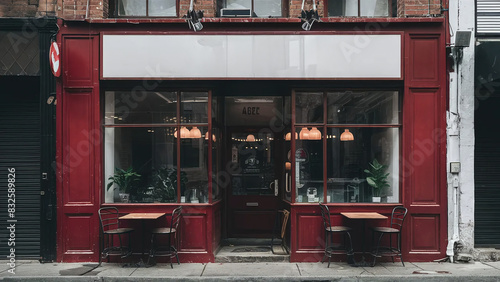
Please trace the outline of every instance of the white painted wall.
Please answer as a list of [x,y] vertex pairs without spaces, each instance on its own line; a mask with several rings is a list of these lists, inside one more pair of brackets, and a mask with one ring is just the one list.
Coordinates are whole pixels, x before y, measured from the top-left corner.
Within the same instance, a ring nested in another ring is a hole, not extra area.
[[[466,31],[472,31],[470,47],[463,48],[463,57],[459,65],[455,64],[455,72],[450,73],[450,94],[447,130],[447,165],[448,187],[448,236],[449,242],[447,254],[452,256],[454,242],[460,242],[463,246],[463,252],[471,253],[474,248],[474,78],[474,50],[475,40],[474,36],[475,16],[475,1],[465,0],[450,1],[449,14],[450,32],[452,45],[455,40],[455,34],[457,30]],[[460,162],[461,166],[460,174],[450,174],[450,162]]]

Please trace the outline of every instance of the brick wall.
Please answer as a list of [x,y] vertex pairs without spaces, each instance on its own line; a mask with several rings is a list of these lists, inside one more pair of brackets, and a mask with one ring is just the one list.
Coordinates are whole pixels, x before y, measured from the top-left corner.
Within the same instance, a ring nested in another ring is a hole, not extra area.
[[398,17],[409,17],[422,16],[437,15],[441,14],[441,0],[398,0]]
[[[296,18],[300,16],[301,15],[302,7],[302,0],[290,0],[289,7],[289,17],[292,18]],[[322,17],[324,12],[324,1],[320,0],[320,1],[316,0],[316,5],[318,10],[318,14]],[[313,0],[306,0],[304,6],[304,10],[308,11],[312,9],[313,7]]]
[[[27,17],[56,16],[66,19],[83,19],[87,16],[94,19],[107,18],[110,10],[110,4],[114,0],[0,0],[0,17]],[[442,0],[397,0],[397,9],[398,17],[413,17],[435,15],[441,14],[440,9]],[[204,10],[204,16],[208,18],[217,16],[217,0],[195,0],[195,10]],[[301,10],[302,0],[289,0],[289,18],[296,18],[300,16]],[[183,17],[188,12],[190,0],[179,0],[179,17]],[[318,11],[320,16],[324,16],[324,0],[316,0]],[[305,10],[312,9],[313,0],[306,0],[305,5]],[[89,7],[87,12],[87,2]]]
[[0,17],[33,17],[36,15],[38,7],[38,1],[28,0],[0,0]]
[[91,18],[95,19],[108,18],[109,4],[108,0],[58,0],[57,3],[58,16],[67,19],[80,19]]

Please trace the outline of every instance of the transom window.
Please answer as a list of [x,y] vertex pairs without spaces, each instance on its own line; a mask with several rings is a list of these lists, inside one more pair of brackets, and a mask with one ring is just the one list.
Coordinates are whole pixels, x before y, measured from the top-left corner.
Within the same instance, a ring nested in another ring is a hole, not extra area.
[[177,16],[177,0],[115,0],[115,15],[118,17],[175,17]]

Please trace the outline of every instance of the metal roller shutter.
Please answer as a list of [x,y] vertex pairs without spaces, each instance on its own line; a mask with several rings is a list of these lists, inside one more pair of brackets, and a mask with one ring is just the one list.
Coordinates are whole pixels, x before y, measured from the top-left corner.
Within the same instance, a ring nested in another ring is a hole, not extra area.
[[[0,188],[0,246],[0,255],[4,260],[10,253],[10,248],[15,248],[16,259],[40,258],[40,137],[39,80],[33,77],[24,77],[23,79],[9,78],[12,82],[3,85],[0,89],[0,96],[2,100],[0,104],[0,173],[2,181]],[[15,168],[15,221],[15,246],[9,246],[8,244],[11,233],[6,227],[11,224],[7,209],[8,197],[8,168]],[[2,82],[6,81],[5,76]]]
[[500,34],[500,1],[496,0],[477,0],[476,14],[477,20],[476,25],[476,29],[478,34]]

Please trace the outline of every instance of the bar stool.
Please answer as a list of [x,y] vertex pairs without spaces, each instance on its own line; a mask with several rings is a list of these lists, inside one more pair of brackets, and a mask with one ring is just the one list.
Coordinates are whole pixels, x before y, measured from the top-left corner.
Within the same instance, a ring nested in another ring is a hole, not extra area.
[[[350,234],[351,228],[344,226],[331,226],[329,207],[325,205],[320,203],[321,212],[323,220],[325,233],[325,254],[321,262],[323,262],[327,256],[328,258],[328,267],[330,266],[330,262],[332,255],[342,254],[346,254],[348,256],[352,256],[354,255],[351,236]],[[333,244],[333,240],[332,238],[335,233],[343,234],[344,238],[344,242],[343,246],[335,247]],[[349,245],[348,247],[346,243],[346,238]]]
[[[126,228],[120,227],[119,213],[117,208],[113,207],[103,207],[98,210],[98,212],[100,223],[100,228],[102,236],[101,247],[101,253],[99,259],[99,266],[101,263],[103,258],[107,258],[111,255],[121,255],[121,259],[129,256],[132,254],[131,245],[130,234],[135,230],[132,228]],[[123,246],[122,235],[127,235],[128,246]],[[113,239],[116,236],[118,236],[119,242],[119,246],[114,246]]]
[[[149,257],[151,259],[157,256],[168,256],[170,260],[171,268],[173,268],[172,262],[172,258],[175,257],[179,265],[180,263],[178,256],[177,247],[177,238],[178,228],[180,220],[182,213],[182,205],[173,210],[170,225],[170,227],[156,228],[152,230],[151,241],[151,247]],[[167,236],[167,244],[164,246],[157,246],[156,237],[163,235]]]
[[[393,210],[391,216],[391,222],[389,227],[375,227],[371,228],[372,232],[372,247],[374,244],[375,234],[379,235],[377,245],[373,248],[372,255],[374,258],[372,267],[376,262],[376,258],[384,256],[390,256],[394,264],[394,256],[399,256],[404,267],[404,262],[402,258],[401,245],[401,237],[404,220],[406,216],[407,212],[407,208],[400,206],[396,206]],[[385,234],[389,234],[389,246],[382,246],[381,244],[382,238]],[[392,241],[392,236],[394,233],[397,237],[397,245],[393,248]]]

